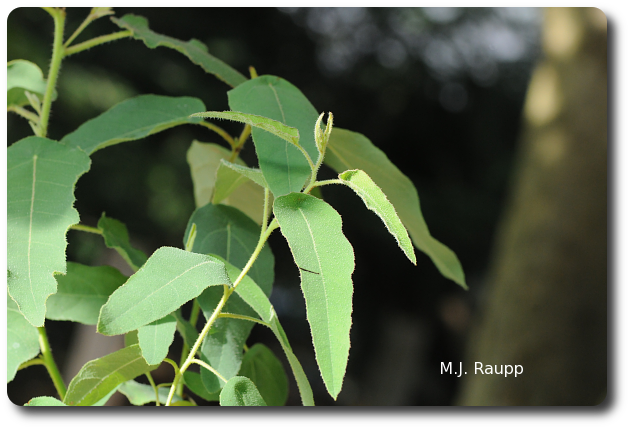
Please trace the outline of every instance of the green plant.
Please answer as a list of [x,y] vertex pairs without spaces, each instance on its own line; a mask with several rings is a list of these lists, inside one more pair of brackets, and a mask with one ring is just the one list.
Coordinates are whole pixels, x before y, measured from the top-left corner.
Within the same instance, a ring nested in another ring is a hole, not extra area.
[[[333,114],[319,114],[304,95],[287,80],[250,71],[251,80],[209,54],[205,46],[196,40],[185,42],[153,32],[144,18],[132,15],[111,19],[123,30],[73,45],[74,38],[92,21],[114,13],[110,8],[94,8],[81,26],[64,42],[64,9],[44,8],[55,20],[52,60],[46,80],[38,66],[23,59],[8,63],[8,110],[27,118],[35,134],[12,144],[7,150],[8,210],[8,381],[21,369],[40,364],[47,368],[60,398],[34,397],[27,405],[103,405],[116,390],[126,395],[132,404],[195,405],[191,393],[222,405],[283,405],[287,398],[287,377],[279,360],[264,344],[244,345],[254,324],[261,324],[274,332],[292,369],[303,405],[314,405],[310,384],[288,341],[269,298],[274,278],[274,257],[266,241],[277,228],[286,239],[299,269],[317,363],[325,386],[334,399],[341,391],[350,344],[354,259],[352,246],[343,234],[341,216],[317,193],[320,186],[347,185],[378,215],[410,261],[416,263],[414,245],[429,256],[443,275],[466,288],[463,272],[455,253],[429,235],[414,185],[364,135],[333,127]],[[103,214],[96,227],[81,224],[74,206],[74,185],[90,168],[92,154],[108,146],[138,139],[183,124],[201,125],[221,135],[230,147],[193,141],[188,154],[197,206],[183,235],[183,249],[162,246],[149,257],[131,245],[126,225]],[[151,49],[160,46],[175,49],[231,87],[227,95],[231,112],[208,112],[199,98],[143,95],[125,100],[56,141],[46,137],[57,77],[64,57],[125,36],[140,40]],[[125,348],[87,363],[65,387],[47,341],[45,318],[94,325],[101,335],[125,335]],[[115,249],[136,273],[128,278],[109,266],[92,267],[66,261],[66,235],[69,228],[102,235],[106,247]],[[169,385],[156,385],[150,373],[165,362],[173,366],[176,375]],[[207,119],[233,120],[244,124],[242,133],[235,138]],[[251,134],[259,167],[248,167],[239,156]],[[177,330],[184,343],[179,362],[166,358]],[[317,180],[317,173],[323,162],[339,173],[337,179]],[[181,307],[192,301],[191,316],[183,317]],[[200,333],[195,329],[200,316],[206,320]],[[150,386],[134,381],[144,373]],[[199,373],[190,370],[193,365],[199,366]]]

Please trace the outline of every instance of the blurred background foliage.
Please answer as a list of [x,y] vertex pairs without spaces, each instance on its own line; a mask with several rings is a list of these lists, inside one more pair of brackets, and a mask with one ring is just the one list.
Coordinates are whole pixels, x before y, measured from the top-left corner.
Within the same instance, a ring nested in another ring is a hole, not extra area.
[[[456,252],[462,263],[471,292],[466,292],[441,276],[426,256],[419,255],[417,267],[411,266],[376,217],[349,190],[325,188],[322,195],[343,215],[344,231],[355,249],[356,259],[352,341],[348,371],[337,405],[448,405],[453,403],[460,378],[439,374],[440,361],[460,363],[489,262],[491,246],[508,189],[527,85],[540,52],[541,10],[529,8],[115,8],[116,16],[132,13],[147,17],[153,31],[184,40],[196,38],[207,45],[210,52],[246,75],[250,65],[260,74],[279,75],[300,88],[318,110],[334,112],[335,125],[365,134],[413,181],[419,192],[423,213],[433,235]],[[84,224],[95,226],[102,212],[127,224],[133,242],[149,254],[162,245],[181,246],[184,229],[194,206],[192,183],[185,155],[193,139],[221,143],[220,138],[206,129],[187,126],[169,130],[140,141],[117,145],[94,153],[91,171],[78,180],[76,206]],[[118,102],[134,95],[150,93],[201,98],[209,110],[228,110],[226,86],[176,52],[162,47],[151,51],[139,41],[123,39],[64,59],[49,129],[49,138],[58,139]],[[281,234],[274,234],[269,241],[276,257],[276,281],[271,299],[313,387],[317,405],[331,405],[316,367],[297,271]],[[19,7],[8,16],[8,60],[22,58],[37,63],[46,74],[51,52],[53,24],[46,11]],[[123,267],[94,235],[69,231],[68,259],[90,265],[110,264]],[[20,372],[9,388],[9,397],[18,403],[36,395],[55,394],[45,372],[30,368]],[[76,327],[70,323],[46,321],[55,355],[63,369]],[[27,122],[8,113],[8,145],[32,133]],[[88,26],[77,42],[119,30],[105,17]],[[66,37],[79,25],[90,9],[72,8],[67,11]],[[255,327],[249,345],[262,340],[282,356],[273,339],[262,327]],[[241,155],[251,165],[257,164],[251,141]],[[221,123],[233,136],[241,133],[238,125]],[[289,404],[300,403],[293,384]],[[323,176],[334,176],[331,170],[321,169]],[[167,370],[164,382],[173,377]]]

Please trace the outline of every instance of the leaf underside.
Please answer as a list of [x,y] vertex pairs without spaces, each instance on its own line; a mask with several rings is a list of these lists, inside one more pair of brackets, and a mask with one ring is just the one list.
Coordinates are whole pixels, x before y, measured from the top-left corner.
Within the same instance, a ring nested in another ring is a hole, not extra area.
[[11,297],[7,295],[7,378],[7,382],[12,381],[16,375],[19,365],[35,357],[40,351],[38,330],[26,320]]
[[256,343],[244,355],[239,375],[249,378],[256,386],[265,402],[269,406],[284,406],[288,398],[288,380],[282,364],[270,349],[262,343]]
[[135,272],[146,262],[147,258],[146,254],[142,251],[136,248],[131,245],[127,228],[123,223],[115,219],[107,217],[104,212],[96,226],[102,231],[102,235],[106,246],[117,251]]
[[235,376],[229,380],[221,392],[220,397],[220,406],[265,406],[267,405],[253,382],[246,377],[240,376]]

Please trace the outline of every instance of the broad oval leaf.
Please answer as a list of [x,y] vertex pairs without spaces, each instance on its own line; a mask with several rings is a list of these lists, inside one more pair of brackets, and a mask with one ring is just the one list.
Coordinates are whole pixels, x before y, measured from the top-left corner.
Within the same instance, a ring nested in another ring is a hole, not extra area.
[[270,349],[260,342],[252,346],[244,355],[239,375],[249,378],[256,386],[265,402],[269,406],[281,406],[285,405],[288,398],[288,380],[282,364]]
[[[313,161],[319,158],[313,131],[319,114],[305,96],[293,85],[287,81],[275,76],[266,75],[247,81],[227,93],[231,110],[258,115],[276,120],[290,127],[297,128],[300,136],[300,143]],[[265,131],[254,128],[252,132],[260,167],[272,193],[277,196],[300,191],[312,173],[308,162],[301,151],[290,143]]]
[[384,153],[362,134],[338,128],[333,128],[324,162],[338,173],[351,169],[359,169],[365,171],[387,196],[410,235],[415,246],[430,257],[442,275],[467,289],[464,273],[460,263],[454,252],[431,235],[422,214],[418,194],[413,182],[398,169],[387,157]]
[[43,406],[47,407],[52,406],[67,406],[63,402],[55,398],[47,396],[43,396],[41,397],[37,397],[33,398],[27,402],[24,406]]
[[218,402],[220,392],[216,392],[212,393],[207,391],[207,390],[203,384],[200,374],[187,370],[183,376],[185,385],[196,395],[208,401],[214,401]]
[[14,378],[20,365],[25,362],[36,356],[40,351],[38,330],[26,320],[11,297],[7,294],[7,382],[11,382]]
[[213,118],[229,120],[244,123],[268,132],[296,146],[299,146],[299,131],[295,128],[288,126],[283,123],[263,116],[234,111],[210,111],[192,114],[191,117]]
[[[121,393],[126,396],[129,401],[132,405],[139,406],[149,403],[156,402],[156,397],[155,392],[152,386],[140,383],[134,380],[128,380],[118,386],[117,390]],[[165,404],[169,395],[170,387],[160,387],[158,390],[158,396],[161,404]],[[172,401],[182,401],[183,399],[180,395],[175,394]]]
[[127,282],[113,293],[101,310],[96,331],[105,335],[119,335],[139,328],[171,313],[190,300],[198,296],[209,286],[225,284],[231,284],[222,262],[214,258],[170,247],[162,247],[153,254],[138,272],[131,276]]
[[61,143],[78,147],[89,154],[108,146],[128,141],[137,140],[175,126],[190,123],[199,123],[202,119],[189,117],[194,113],[205,109],[203,102],[197,98],[187,97],[172,97],[148,94],[135,97],[122,101],[98,116],[84,123],[71,133],[62,138]]
[[103,212],[97,226],[101,231],[106,246],[117,251],[135,272],[146,262],[147,258],[146,254],[142,251],[135,248],[131,245],[127,228],[124,223],[112,218],[107,217]]
[[340,391],[345,373],[349,353],[353,287],[351,275],[354,269],[354,253],[352,247],[342,232],[342,223],[340,215],[327,203],[312,196],[300,193],[293,193],[277,198],[274,204],[274,212],[282,233],[288,241],[296,264],[300,270],[301,286],[306,302],[307,317],[310,325],[317,360],[323,380],[330,395],[335,399]]
[[167,36],[156,33],[149,29],[147,19],[143,17],[131,14],[127,14],[120,18],[112,18],[112,21],[122,28],[132,31],[133,38],[144,41],[146,46],[152,49],[162,46],[174,49],[187,57],[194,63],[202,67],[206,72],[214,75],[219,79],[231,86],[234,87],[246,81],[246,77],[225,63],[208,53],[208,48],[198,40],[192,39],[186,42]]
[[144,373],[155,370],[157,366],[148,365],[142,356],[139,345],[132,345],[100,358],[87,362],[69,384],[68,389],[63,402],[68,405],[83,406],[91,405],[103,398],[123,382],[133,379]]
[[256,387],[252,381],[246,377],[240,376],[235,376],[230,379],[221,392],[220,397],[220,406],[265,406],[267,405]]
[[[16,106],[23,106],[29,104],[25,91],[28,91],[39,96],[40,99],[43,99],[46,89],[47,83],[40,68],[35,64],[26,60],[18,59],[7,62],[7,106],[15,105]],[[56,91],[52,99],[56,99]]]
[[168,355],[169,348],[173,341],[176,328],[177,322],[174,316],[170,314],[160,319],[138,328],[138,343],[142,351],[143,356],[149,365],[156,365],[161,363]]
[[7,247],[8,291],[27,320],[35,326],[43,326],[48,296],[56,292],[57,286],[54,273],[66,273],[66,232],[70,226],[79,222],[79,216],[74,206],[74,187],[79,177],[90,169],[90,159],[84,152],[45,138],[37,137],[28,137],[15,143],[7,149]]
[[383,192],[365,172],[361,170],[349,170],[339,174],[339,179],[359,195],[369,209],[375,212],[385,224],[388,230],[395,238],[399,246],[414,265],[416,264],[416,259],[413,246],[406,230],[399,218],[394,207]]

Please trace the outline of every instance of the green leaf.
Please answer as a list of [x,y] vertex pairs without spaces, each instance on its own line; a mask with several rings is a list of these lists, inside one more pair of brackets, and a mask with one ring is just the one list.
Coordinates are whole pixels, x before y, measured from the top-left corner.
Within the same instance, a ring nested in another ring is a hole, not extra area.
[[263,321],[269,324],[272,331],[280,343],[288,360],[297,383],[303,405],[308,406],[314,405],[313,395],[311,387],[301,365],[291,349],[288,339],[277,317],[277,315],[266,294],[247,274],[235,289],[235,293],[253,309],[254,309]]
[[114,388],[106,395],[98,401],[95,403],[90,406],[104,406],[114,393],[116,393],[117,389],[115,388]]
[[102,232],[103,238],[106,246],[117,251],[135,272],[146,262],[147,258],[146,254],[140,250],[135,248],[131,245],[127,228],[123,223],[113,218],[109,218],[103,213],[97,225]]
[[7,228],[8,242],[7,247],[8,291],[27,320],[34,326],[43,326],[48,296],[56,292],[57,286],[54,273],[66,273],[66,232],[70,226],[79,222],[79,216],[74,207],[74,186],[81,175],[90,169],[90,159],[84,152],[41,137],[28,137],[15,143],[7,149]]
[[394,207],[383,192],[365,172],[361,170],[349,170],[339,174],[339,179],[359,195],[369,209],[375,212],[385,224],[388,230],[395,238],[399,246],[414,265],[416,264],[416,259],[413,246],[406,230],[399,218]]
[[112,17],[112,21],[122,28],[132,31],[134,39],[143,41],[147,47],[153,49],[159,46],[163,46],[174,49],[187,57],[194,63],[202,67],[206,72],[214,75],[219,79],[231,86],[234,87],[246,81],[246,77],[225,63],[213,56],[209,54],[206,46],[198,40],[192,39],[186,42],[156,33],[149,29],[147,19],[143,17],[130,14],[128,14],[119,19]]
[[66,406],[63,402],[55,398],[46,396],[39,397],[33,398],[27,402],[24,406]]
[[[18,106],[23,106],[29,104],[25,91],[38,95],[42,101],[46,90],[47,83],[40,68],[35,64],[29,61],[19,59],[7,62],[7,106],[13,105]],[[53,96],[53,100],[57,97],[56,90]]]
[[191,117],[213,118],[230,120],[247,124],[251,126],[264,130],[298,147],[300,136],[297,129],[286,125],[282,122],[277,121],[263,116],[244,113],[236,111],[209,111],[192,114]]
[[200,374],[189,370],[184,373],[184,382],[187,387],[195,394],[200,397],[208,401],[219,401],[219,396],[220,392],[216,392],[212,393],[208,392],[203,384]]
[[168,315],[190,300],[196,297],[206,288],[214,285],[231,284],[222,262],[214,258],[170,247],[162,247],[151,256],[140,270],[129,278],[127,282],[113,293],[101,310],[96,331],[105,335],[118,335],[134,330]]
[[56,275],[58,286],[58,291],[48,299],[47,304],[46,318],[52,320],[61,320],[72,321],[88,325],[96,325],[101,307],[105,304],[110,295],[128,279],[117,270],[110,266],[91,267],[72,262],[67,262],[67,275]]
[[134,330],[129,332],[124,335],[124,346],[127,347],[139,343],[138,336],[138,330]]
[[[256,248],[260,235],[260,227],[252,220],[237,209],[229,206],[208,204],[195,210],[189,220],[184,237],[188,237],[189,231],[194,222],[197,226],[197,233],[192,252],[206,254],[216,254],[238,268],[243,268]],[[267,243],[260,253],[256,261],[250,269],[249,274],[269,296],[274,278],[274,258],[270,248]]]
[[282,364],[270,349],[263,344],[257,343],[252,346],[246,353],[243,358],[239,375],[247,377],[255,384],[264,400],[268,406],[281,406],[285,405],[288,398],[288,380]]
[[7,382],[11,382],[14,378],[20,365],[25,362],[35,357],[40,352],[38,330],[26,320],[11,297],[7,294]]
[[181,315],[181,308],[176,311],[173,314],[176,319],[176,328],[179,333],[183,339],[186,345],[190,348],[195,342],[199,335],[195,327],[187,320]]
[[[278,77],[266,75],[247,81],[227,93],[231,110],[257,115],[276,120],[290,127],[297,128],[299,132],[300,144],[310,156],[311,160],[316,160],[318,156],[314,135],[314,126],[319,115],[307,98],[294,86],[287,81]],[[291,143],[260,129],[254,128],[252,133],[260,168],[273,194],[277,196],[300,191],[311,174],[311,167],[301,151]]]
[[267,184],[261,170],[259,169],[247,167],[227,161],[225,159],[221,159],[219,167],[219,170],[229,168],[239,175],[244,177],[254,182],[263,188],[268,188]]
[[[187,154],[187,160],[190,166],[195,198],[196,206],[200,208],[213,200],[218,171],[220,167],[221,160],[231,159],[231,151],[217,144],[203,143],[194,140]],[[243,212],[260,224],[262,224],[264,196],[263,190],[254,183],[247,182],[234,189],[230,195],[218,202],[235,207]],[[237,157],[234,164],[247,168],[245,163]],[[227,184],[222,184],[220,193]]]
[[62,138],[61,143],[78,147],[89,154],[105,147],[124,142],[140,139],[178,125],[199,123],[201,119],[189,117],[191,114],[205,109],[203,102],[197,98],[187,97],[169,97],[149,94],[131,98],[119,103],[100,115],[84,123],[73,132]]
[[220,406],[265,406],[267,405],[253,382],[246,377],[237,376],[230,379],[223,389],[220,395]]
[[140,375],[157,369],[157,365],[151,366],[145,363],[139,345],[132,345],[100,358],[87,362],[69,384],[67,393],[64,399],[64,404],[81,406],[92,405],[104,397],[123,382],[131,380]]
[[307,316],[310,326],[317,360],[323,380],[330,395],[335,399],[340,391],[345,373],[349,353],[353,287],[351,276],[354,269],[354,255],[352,247],[343,234],[341,217],[329,204],[312,196],[299,193],[295,193],[276,198],[274,212],[282,233],[288,241],[296,264],[300,270],[301,284],[306,303]]
[[382,190],[395,208],[396,212],[407,229],[415,246],[430,257],[442,275],[454,281],[467,290],[463,269],[457,257],[453,251],[431,236],[427,225],[421,212],[418,194],[413,182],[394,165],[381,150],[374,146],[371,141],[361,134],[338,128],[333,128],[325,158],[325,163],[339,173],[352,169],[360,169],[366,172]]
[[169,348],[173,341],[177,323],[176,318],[172,315],[168,315],[160,319],[138,328],[138,343],[142,351],[143,356],[149,365],[156,365],[161,363],[167,356]]
[[[132,405],[139,406],[149,403],[155,402],[156,400],[155,392],[152,386],[140,383],[134,380],[128,380],[118,386],[117,390],[121,393],[126,396],[129,401]],[[158,395],[161,405],[165,404],[167,400],[170,388],[166,387],[160,387],[158,390]],[[180,395],[175,394],[172,401],[182,401],[183,399]]]

